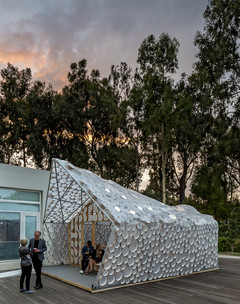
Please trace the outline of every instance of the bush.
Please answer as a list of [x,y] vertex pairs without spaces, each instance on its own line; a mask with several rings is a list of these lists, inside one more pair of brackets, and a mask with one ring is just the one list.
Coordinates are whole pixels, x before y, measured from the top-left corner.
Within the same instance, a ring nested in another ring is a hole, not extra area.
[[236,239],[234,243],[234,247],[232,248],[234,248],[234,252],[240,252],[240,239]]
[[218,252],[224,252],[231,251],[231,243],[227,237],[219,237],[218,240]]

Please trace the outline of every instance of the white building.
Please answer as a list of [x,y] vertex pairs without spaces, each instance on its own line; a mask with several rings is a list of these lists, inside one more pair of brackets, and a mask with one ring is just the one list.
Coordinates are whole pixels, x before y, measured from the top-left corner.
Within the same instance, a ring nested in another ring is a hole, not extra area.
[[49,172],[47,171],[27,168],[4,164],[0,164],[0,271],[5,270],[16,269],[20,267],[18,251],[19,245],[19,240],[24,237],[32,238],[35,230],[42,230],[42,222],[44,211],[49,178]]

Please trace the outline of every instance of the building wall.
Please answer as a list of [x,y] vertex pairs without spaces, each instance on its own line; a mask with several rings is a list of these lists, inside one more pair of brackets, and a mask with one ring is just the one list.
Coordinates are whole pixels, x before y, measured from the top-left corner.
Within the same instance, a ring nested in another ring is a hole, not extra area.
[[[16,190],[37,191],[41,192],[40,209],[40,225],[39,227],[41,231],[43,228],[43,219],[45,208],[46,199],[48,187],[50,173],[49,171],[39,170],[4,164],[0,164],[0,188],[4,188]],[[0,271],[5,270],[15,269],[20,267],[19,261],[0,261]]]

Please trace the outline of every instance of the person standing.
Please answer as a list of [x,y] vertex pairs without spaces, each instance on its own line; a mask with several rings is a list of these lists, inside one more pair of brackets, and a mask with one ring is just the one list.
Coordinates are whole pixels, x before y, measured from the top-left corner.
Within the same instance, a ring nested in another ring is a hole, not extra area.
[[43,288],[43,286],[41,280],[41,276],[42,264],[44,257],[44,253],[47,249],[46,243],[44,239],[40,238],[41,234],[41,232],[39,231],[35,231],[34,234],[34,238],[30,239],[30,241],[28,246],[30,250],[32,257],[32,261],[36,274],[36,284],[33,288],[38,289]]
[[[20,262],[21,268],[20,287],[20,292],[25,292],[29,294],[33,294],[35,292],[31,290],[30,289],[30,281],[32,269],[32,264],[30,250],[26,246],[28,242],[28,238],[24,238],[20,240],[19,255],[21,260]],[[24,281],[26,277],[26,282],[25,280],[26,285],[26,289],[24,289]]]

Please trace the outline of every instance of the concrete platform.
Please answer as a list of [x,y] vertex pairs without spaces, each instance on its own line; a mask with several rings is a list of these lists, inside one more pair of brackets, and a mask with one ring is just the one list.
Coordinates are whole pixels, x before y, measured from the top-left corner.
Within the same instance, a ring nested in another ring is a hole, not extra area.
[[172,277],[168,277],[157,279],[150,281],[141,282],[133,284],[129,284],[117,286],[114,286],[110,288],[104,288],[96,290],[93,289],[92,286],[96,278],[97,272],[90,273],[89,275],[82,274],[78,273],[80,268],[75,266],[69,265],[60,265],[56,266],[51,266],[43,267],[42,273],[45,275],[61,281],[82,289],[86,290],[93,293],[109,290],[121,288],[128,287],[156,282],[166,280],[194,275],[202,273],[211,271],[218,270],[218,268],[216,269],[206,270],[185,275],[178,276]]
[[95,280],[97,273],[98,272],[93,272],[88,275],[82,274],[79,273],[80,268],[75,266],[69,265],[61,265],[57,266],[44,266],[41,273],[45,275],[59,280],[69,284],[80,288],[88,291],[92,291],[92,286]]

